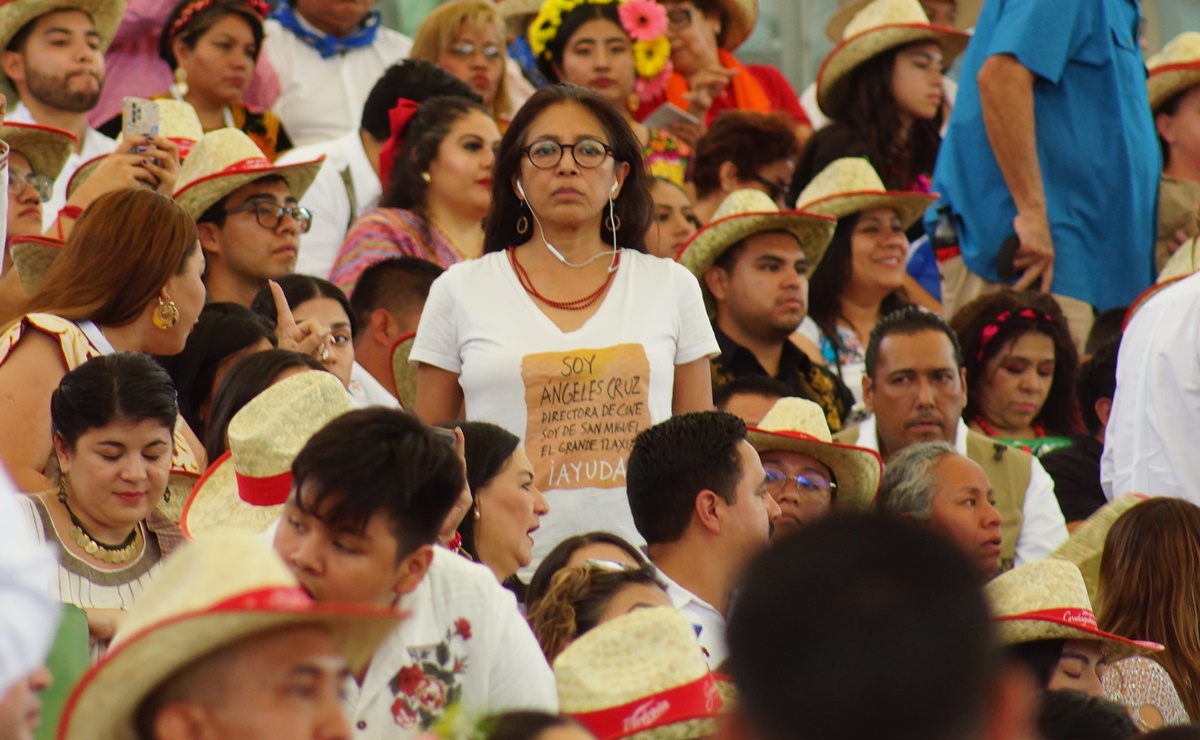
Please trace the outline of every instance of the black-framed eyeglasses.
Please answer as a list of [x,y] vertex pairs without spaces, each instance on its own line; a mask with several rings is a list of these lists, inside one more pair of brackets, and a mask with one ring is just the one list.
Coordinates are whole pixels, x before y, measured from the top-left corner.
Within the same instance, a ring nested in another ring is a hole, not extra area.
[[793,482],[798,496],[803,503],[829,503],[835,494],[837,487],[836,483],[825,477],[815,473],[802,473],[792,477],[779,468],[772,465],[763,465],[766,476],[764,487],[776,499],[783,494],[789,481]]
[[573,144],[564,144],[548,139],[538,141],[524,148],[524,152],[534,166],[540,169],[547,169],[557,166],[561,160],[565,149],[570,149],[574,160],[579,166],[588,169],[598,168],[613,151],[610,147],[597,139],[585,138]]
[[291,216],[296,223],[300,233],[307,233],[311,227],[313,215],[310,211],[299,206],[284,206],[277,203],[266,201],[253,201],[223,212],[225,216],[247,211],[253,210],[258,224],[264,228],[273,231],[279,227],[285,214]]
[[790,188],[790,183],[782,183],[776,182],[755,174],[749,177],[750,180],[762,185],[767,189],[767,193],[780,207],[784,208]]
[[683,8],[678,7],[667,10],[668,29],[672,31],[680,31],[685,30],[691,26],[695,10],[691,8]]
[[485,44],[481,47],[471,42],[463,41],[456,43],[449,47],[449,52],[456,57],[467,58],[474,56],[478,50],[486,60],[491,61],[497,60],[501,58],[503,53],[498,45],[494,44]]
[[13,196],[17,196],[24,191],[27,186],[34,189],[42,203],[48,202],[53,195],[53,179],[44,175],[33,173],[26,175],[10,168],[9,172],[8,193]]

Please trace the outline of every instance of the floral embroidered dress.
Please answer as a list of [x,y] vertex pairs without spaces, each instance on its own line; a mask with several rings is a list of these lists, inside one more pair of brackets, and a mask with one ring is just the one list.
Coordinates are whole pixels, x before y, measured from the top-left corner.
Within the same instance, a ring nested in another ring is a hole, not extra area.
[[350,295],[363,271],[370,265],[390,258],[406,255],[424,259],[445,268],[463,260],[459,253],[440,229],[414,212],[406,209],[376,208],[362,215],[352,226],[343,243],[330,274],[330,281]]
[[693,155],[693,149],[666,130],[649,128],[647,142],[643,149],[643,156],[647,172],[651,175],[668,179],[680,186],[684,185]]
[[[68,371],[75,369],[91,358],[112,353],[113,349],[91,322],[76,323],[51,314],[33,313],[25,316],[0,336],[0,365],[29,330],[40,331],[56,339],[61,345],[63,359]],[[167,496],[158,508],[174,522],[178,522],[185,501],[202,471],[183,431],[187,423],[179,416],[173,433],[174,445]]]

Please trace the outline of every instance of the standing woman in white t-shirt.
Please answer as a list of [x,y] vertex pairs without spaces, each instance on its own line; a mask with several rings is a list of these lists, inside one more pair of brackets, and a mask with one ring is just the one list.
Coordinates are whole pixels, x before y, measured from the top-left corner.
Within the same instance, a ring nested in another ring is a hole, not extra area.
[[625,464],[635,434],[675,414],[712,407],[709,359],[719,351],[707,318],[697,281],[681,266],[646,254],[643,237],[651,217],[650,182],[642,167],[641,146],[623,117],[601,96],[573,85],[553,85],[536,93],[519,111],[502,140],[496,160],[492,206],[482,259],[451,266],[433,285],[410,357],[419,368],[416,413],[429,424],[464,417],[498,424],[520,437],[551,508],[534,537],[534,566],[560,539],[603,528],[638,542],[625,495]]

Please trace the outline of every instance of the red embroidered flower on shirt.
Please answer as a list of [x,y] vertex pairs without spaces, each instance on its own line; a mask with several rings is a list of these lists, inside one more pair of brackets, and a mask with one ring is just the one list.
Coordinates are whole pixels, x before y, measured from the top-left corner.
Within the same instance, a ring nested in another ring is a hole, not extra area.
[[399,727],[407,729],[415,726],[418,720],[418,714],[414,709],[410,708],[405,698],[401,697],[396,699],[391,708],[394,720]]
[[419,665],[410,665],[400,670],[396,678],[396,685],[398,692],[409,695],[413,695],[416,691],[421,681],[424,677],[424,673]]
[[427,676],[423,678],[414,693],[415,697],[422,707],[428,711],[436,711],[442,708],[446,702],[447,689],[443,682],[435,678]]
[[395,697],[392,712],[396,725],[406,729],[416,727],[425,731],[435,725],[444,714],[447,707],[461,701],[463,692],[462,680],[468,661],[464,643],[472,637],[471,623],[465,617],[454,620],[452,627],[446,631],[444,641],[435,644],[407,648],[413,663],[400,669],[389,684]]
[[470,622],[465,618],[460,618],[454,622],[455,632],[465,640],[470,640],[472,635]]

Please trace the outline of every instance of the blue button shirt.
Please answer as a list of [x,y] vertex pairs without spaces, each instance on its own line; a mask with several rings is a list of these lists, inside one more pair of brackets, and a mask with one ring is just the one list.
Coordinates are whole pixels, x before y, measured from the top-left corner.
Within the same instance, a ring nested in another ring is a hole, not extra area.
[[[957,99],[934,174],[933,188],[960,218],[959,238],[965,264],[974,274],[999,282],[994,262],[1001,242],[1012,234],[1016,208],[988,142],[976,79],[981,66],[991,55],[1010,54],[1036,75],[1034,89],[1037,143],[1055,252],[1053,292],[1086,301],[1101,310],[1130,304],[1153,281],[1153,256],[1161,156],[1147,100],[1146,73],[1136,34],[1139,22],[1138,0],[991,0],[985,3],[966,55]],[[931,232],[936,220],[936,206],[925,216]]]

